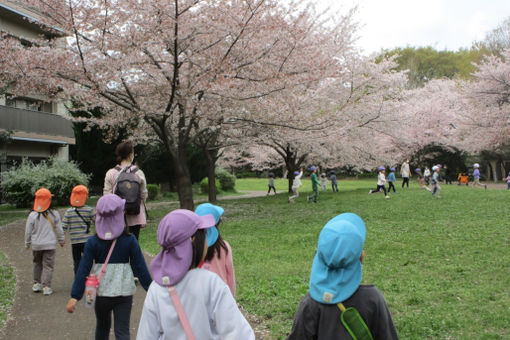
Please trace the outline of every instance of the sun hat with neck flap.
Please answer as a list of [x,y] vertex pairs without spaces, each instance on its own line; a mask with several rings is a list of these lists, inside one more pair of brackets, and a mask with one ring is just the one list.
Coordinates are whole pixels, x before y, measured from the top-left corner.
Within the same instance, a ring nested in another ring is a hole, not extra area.
[[124,210],[125,204],[125,200],[114,194],[108,194],[101,197],[98,201],[96,207],[96,232],[99,238],[105,240],[112,240],[117,238],[121,235],[125,228]]
[[208,247],[209,247],[215,244],[218,238],[219,233],[216,226],[219,223],[220,219],[224,212],[224,210],[222,207],[208,203],[199,204],[195,210],[195,213],[200,216],[208,215],[209,214],[214,216],[216,222],[214,227],[206,228],[206,234]]
[[328,221],[320,233],[316,252],[312,266],[309,289],[311,298],[320,303],[329,304],[336,304],[344,301],[353,295],[360,285],[362,276],[362,268],[360,260],[366,235],[366,229],[363,220],[357,215],[353,213],[343,213]]
[[158,227],[157,236],[158,244],[162,245],[162,250],[152,261],[150,266],[154,281],[163,286],[168,286],[177,284],[185,276],[191,265],[193,253],[191,238],[198,229],[205,229],[215,226],[215,219],[213,215],[209,215],[199,216],[195,213],[189,210],[183,209],[177,209],[166,215],[161,221]]
[[51,203],[52,196],[53,196],[49,190],[45,188],[39,188],[35,193],[35,198],[34,203],[33,210],[37,212],[43,212],[47,210],[50,207]]

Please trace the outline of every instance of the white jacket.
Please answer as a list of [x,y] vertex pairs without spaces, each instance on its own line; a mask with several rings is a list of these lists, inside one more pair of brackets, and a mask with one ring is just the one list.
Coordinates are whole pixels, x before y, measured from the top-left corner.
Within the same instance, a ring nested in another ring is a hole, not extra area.
[[294,189],[296,189],[303,185],[302,184],[301,180],[300,180],[303,174],[303,171],[301,171],[299,175],[295,176],[292,187]]

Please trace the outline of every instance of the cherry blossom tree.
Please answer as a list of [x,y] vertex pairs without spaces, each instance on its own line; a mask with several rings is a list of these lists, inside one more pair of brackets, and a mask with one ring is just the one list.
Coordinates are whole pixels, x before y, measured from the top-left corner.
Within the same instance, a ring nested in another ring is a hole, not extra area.
[[[296,84],[315,81],[323,75],[320,71],[332,63],[328,50],[320,47],[327,35],[317,29],[334,26],[337,30],[335,38],[350,37],[355,27],[348,15],[340,25],[328,26],[315,15],[312,6],[303,1],[293,1],[284,5],[277,0],[235,0],[226,2],[214,0],[154,0],[150,1],[128,0],[91,0],[87,1],[57,0],[24,0],[26,5],[38,7],[45,15],[43,21],[45,25],[61,28],[70,34],[66,41],[33,40],[28,47],[6,36],[0,42],[1,87],[8,85],[12,94],[43,93],[54,98],[67,99],[71,97],[90,107],[103,107],[105,118],[88,120],[112,131],[120,124],[131,126],[131,134],[139,140],[156,140],[164,145],[172,162],[177,179],[177,188],[182,208],[193,208],[190,173],[187,164],[187,147],[195,140],[196,134],[207,135],[203,131],[210,130],[213,136],[216,131],[202,127],[214,120],[220,122],[233,120],[221,117],[215,107],[225,107],[225,102],[255,102],[261,98],[268,97]],[[269,112],[263,118],[270,121],[279,119]]]

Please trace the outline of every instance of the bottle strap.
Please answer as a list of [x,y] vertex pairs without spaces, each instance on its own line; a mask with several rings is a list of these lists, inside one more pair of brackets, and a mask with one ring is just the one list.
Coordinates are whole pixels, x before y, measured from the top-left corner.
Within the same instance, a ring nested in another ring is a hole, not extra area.
[[90,221],[85,220],[83,216],[80,213],[77,207],[75,207],[74,210],[77,214],[87,226],[86,231],[87,235],[90,231]]
[[96,288],[98,288],[101,281],[104,273],[106,269],[106,266],[109,261],[111,255],[117,240],[116,238],[112,243],[108,254],[106,259],[102,266],[100,274],[99,274],[97,286]]
[[195,340],[195,338],[190,325],[183,308],[181,302],[175,289],[174,286],[169,286],[168,288],[170,295],[171,298],[175,308],[178,314],[178,316],[186,334],[188,340]]
[[53,222],[49,217],[46,211],[42,213],[44,214],[43,215],[49,222],[56,237],[56,234],[55,227]]

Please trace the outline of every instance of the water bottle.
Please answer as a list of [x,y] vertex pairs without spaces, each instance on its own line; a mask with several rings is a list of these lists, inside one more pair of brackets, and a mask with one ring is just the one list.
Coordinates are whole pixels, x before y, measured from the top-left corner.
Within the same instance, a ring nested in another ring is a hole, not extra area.
[[87,308],[93,308],[95,304],[97,288],[99,284],[97,277],[93,274],[92,274],[87,277],[87,279],[85,285],[85,292],[84,294],[85,296],[84,300],[86,309]]

